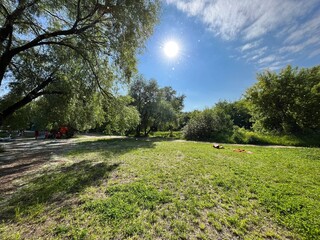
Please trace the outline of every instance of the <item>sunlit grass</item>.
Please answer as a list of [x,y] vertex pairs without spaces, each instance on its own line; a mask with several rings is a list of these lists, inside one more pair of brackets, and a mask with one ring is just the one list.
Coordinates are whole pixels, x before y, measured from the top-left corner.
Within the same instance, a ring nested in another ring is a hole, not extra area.
[[38,238],[63,239],[195,239],[230,239],[234,238],[249,239],[316,239],[320,237],[320,148],[276,148],[247,146],[243,149],[254,153],[234,152],[240,146],[226,145],[224,149],[214,149],[209,143],[156,140],[117,139],[82,142],[77,145],[76,149],[68,153],[67,157],[72,165],[59,168],[34,180],[10,201],[4,202],[0,215],[3,219],[0,230],[0,239]]
[[168,138],[181,139],[182,137],[182,132],[180,131],[172,131],[174,132],[166,131],[159,131],[157,132],[152,132],[150,133],[150,137]]
[[262,133],[254,132],[243,129],[239,129],[234,131],[234,133],[230,140],[231,142],[249,144],[260,144],[273,145],[296,146],[319,147],[320,147],[320,134],[314,133],[305,134],[291,135],[281,135]]
[[[240,128],[234,130],[233,135],[223,136],[219,136],[215,139],[207,139],[204,141],[213,141],[230,143],[245,144],[273,145],[294,146],[316,147],[320,147],[320,134],[314,133],[305,134],[289,135],[272,134],[255,132]],[[169,132],[169,131],[165,132],[157,131],[159,132],[150,133],[150,137],[166,138],[177,139],[183,139],[183,133],[180,131]]]

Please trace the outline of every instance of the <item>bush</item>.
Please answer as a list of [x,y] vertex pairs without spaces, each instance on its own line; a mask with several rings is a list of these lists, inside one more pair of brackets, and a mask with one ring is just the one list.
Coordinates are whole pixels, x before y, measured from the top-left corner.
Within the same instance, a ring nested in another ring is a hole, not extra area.
[[212,108],[214,109],[206,109],[198,114],[192,118],[189,122],[183,129],[183,135],[185,139],[192,140],[221,140],[228,139],[232,133],[232,126],[233,124],[230,116],[220,109]]
[[248,144],[255,144],[278,145],[299,146],[316,147],[320,147],[320,133],[312,133],[296,135],[282,135],[271,133],[261,133],[249,131],[243,128],[235,127],[232,135],[230,139],[231,143]]
[[245,130],[242,128],[238,128],[240,127],[235,126],[233,132],[233,133],[231,137],[231,142],[236,143],[247,143],[247,139]]

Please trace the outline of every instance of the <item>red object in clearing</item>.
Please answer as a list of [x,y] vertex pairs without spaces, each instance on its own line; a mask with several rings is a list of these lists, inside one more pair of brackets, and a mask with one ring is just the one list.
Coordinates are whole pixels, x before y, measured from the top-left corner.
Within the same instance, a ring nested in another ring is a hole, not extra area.
[[64,135],[68,132],[68,128],[66,127],[61,127],[59,132],[63,135]]

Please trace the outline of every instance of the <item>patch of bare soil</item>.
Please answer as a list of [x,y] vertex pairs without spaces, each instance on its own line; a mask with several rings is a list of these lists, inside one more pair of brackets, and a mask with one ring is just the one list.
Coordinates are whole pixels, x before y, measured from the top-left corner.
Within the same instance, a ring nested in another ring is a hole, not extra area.
[[15,192],[20,187],[24,185],[20,180],[25,177],[34,176],[41,171],[42,168],[51,164],[57,164],[62,163],[65,161],[60,155],[67,150],[73,147],[75,142],[73,139],[53,140],[44,140],[22,139],[16,139],[18,140],[1,143],[5,151],[0,154],[0,198],[6,198]]

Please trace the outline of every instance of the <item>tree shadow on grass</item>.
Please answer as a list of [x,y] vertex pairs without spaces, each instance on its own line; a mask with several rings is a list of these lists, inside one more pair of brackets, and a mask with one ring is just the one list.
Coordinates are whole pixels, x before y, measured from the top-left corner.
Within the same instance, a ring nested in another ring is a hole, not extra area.
[[119,139],[101,139],[90,141],[80,142],[76,144],[74,149],[69,152],[69,155],[76,155],[93,152],[104,153],[105,156],[116,156],[124,154],[140,148],[155,148],[155,142],[168,141],[164,139],[142,138],[121,138]]
[[[0,208],[2,199],[8,199],[13,193],[17,192],[21,185],[27,185],[30,183],[24,178],[32,178],[36,174],[41,173],[41,168],[49,164],[55,164],[59,165],[64,163],[64,154],[67,154],[75,156],[80,160],[84,160],[80,155],[92,152],[102,153],[105,159],[124,154],[138,148],[150,148],[154,147],[154,141],[127,138],[121,139],[99,139],[98,140],[90,139],[84,142],[67,142],[64,140],[58,141],[36,141],[32,140],[20,141],[11,146],[19,151],[12,153],[8,151],[0,156]],[[24,183],[19,185],[15,184],[17,180]],[[52,154],[56,156],[54,160]]]
[[109,174],[119,166],[119,164],[108,165],[107,163],[93,163],[85,160],[73,164],[67,167],[63,167],[48,174],[40,176],[28,183],[26,187],[23,188],[19,191],[9,200],[0,205],[1,208],[0,213],[0,220],[6,220],[15,219],[19,215],[33,215],[33,212],[38,211],[37,209],[40,205],[44,205],[47,207],[54,207],[55,203],[61,204],[86,188],[90,186],[99,185],[100,181],[107,178]]
[[[40,172],[41,176],[25,181],[22,188],[18,189],[11,198],[0,200],[0,220],[14,220],[21,216],[31,216],[35,214],[39,206],[49,210],[57,207],[57,205],[62,205],[78,193],[90,186],[99,185],[102,180],[106,180],[109,174],[118,167],[121,163],[115,163],[111,165],[109,159],[129,152],[139,148],[153,148],[158,141],[166,141],[163,139],[144,139],[127,138],[123,139],[99,139],[76,143],[64,153],[76,157],[76,163],[66,167],[58,167],[48,172]],[[102,154],[103,158],[99,163],[85,159],[84,154],[92,152]],[[17,166],[9,171],[19,171],[22,169]],[[45,162],[49,163],[51,160],[47,159]]]

